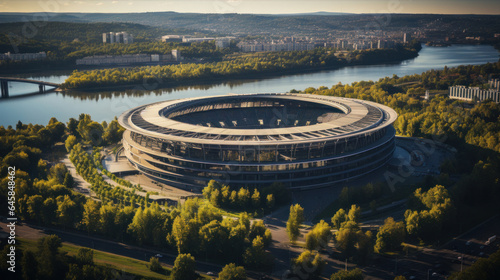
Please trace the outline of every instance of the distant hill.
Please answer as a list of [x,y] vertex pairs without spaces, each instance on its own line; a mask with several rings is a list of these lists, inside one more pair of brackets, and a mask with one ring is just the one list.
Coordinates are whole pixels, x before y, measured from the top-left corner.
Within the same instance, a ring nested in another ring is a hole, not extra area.
[[343,15],[348,15],[353,13],[332,12],[318,11],[319,12],[304,13],[300,13],[282,14],[273,14],[271,15],[278,16],[324,16]]
[[205,33],[232,34],[238,35],[243,34],[293,34],[297,35],[302,34],[322,36],[336,30],[404,30],[425,28],[445,31],[461,32],[465,30],[472,33],[484,34],[493,30],[500,30],[500,15],[448,15],[426,14],[355,14],[322,12],[298,14],[283,14],[279,15],[267,14],[209,14],[165,12],[149,12],[147,13],[39,13],[0,13],[0,23],[36,20],[43,20],[65,22],[95,22],[114,23],[121,22],[138,24],[170,29],[184,29],[201,31]]

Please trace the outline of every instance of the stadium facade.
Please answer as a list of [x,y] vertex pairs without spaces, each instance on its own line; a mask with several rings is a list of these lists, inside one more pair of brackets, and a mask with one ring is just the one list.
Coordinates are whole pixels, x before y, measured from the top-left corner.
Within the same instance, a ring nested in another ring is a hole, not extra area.
[[397,117],[396,112],[389,107],[372,102],[346,98],[301,94],[242,94],[171,100],[140,106],[127,111],[120,116],[119,121],[126,130],[123,137],[124,153],[134,167],[149,177],[160,182],[185,189],[200,191],[211,178],[232,186],[263,187],[278,181],[293,189],[319,188],[365,175],[385,165],[392,157],[395,146],[395,131],[392,125]]

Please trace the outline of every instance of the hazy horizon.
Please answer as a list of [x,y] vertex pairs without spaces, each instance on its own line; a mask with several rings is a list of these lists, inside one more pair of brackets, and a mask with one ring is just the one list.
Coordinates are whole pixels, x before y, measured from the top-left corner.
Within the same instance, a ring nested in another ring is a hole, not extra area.
[[134,0],[130,1],[104,0],[76,1],[60,0],[9,0],[0,2],[0,8],[3,13],[22,13],[41,12],[64,13],[131,13],[162,12],[222,14],[230,13],[245,14],[293,14],[325,12],[330,13],[344,13],[363,14],[386,13],[421,14],[453,14],[500,15],[500,1],[490,0],[471,1],[467,0],[442,0],[438,1],[424,0],[419,1],[407,0],[375,0],[371,1],[365,0],[316,0],[308,1],[290,0],[286,1],[280,0],[265,1],[261,0],[177,0],[171,1],[149,0]]

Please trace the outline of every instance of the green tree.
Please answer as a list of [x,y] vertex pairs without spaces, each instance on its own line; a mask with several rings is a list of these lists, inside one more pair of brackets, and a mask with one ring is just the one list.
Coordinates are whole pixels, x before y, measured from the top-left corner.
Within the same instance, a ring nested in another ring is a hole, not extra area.
[[106,127],[104,131],[103,138],[104,141],[109,144],[113,144],[118,142],[122,139],[123,131],[124,133],[124,128],[120,126],[116,117],[115,116],[114,120],[109,123]]
[[383,226],[379,228],[379,230],[376,236],[375,252],[379,253],[399,250],[401,248],[401,244],[404,240],[406,231],[403,222],[395,222],[393,218],[389,216],[385,221]]
[[360,232],[359,225],[352,221],[347,221],[344,226],[339,229],[336,234],[336,241],[338,249],[342,252],[345,257],[350,257],[354,256],[356,249],[355,247],[358,241],[358,237]]
[[331,221],[335,228],[340,229],[343,223],[347,221],[347,215],[344,209],[340,208],[335,214],[332,218]]
[[316,224],[312,230],[306,235],[306,249],[311,250],[319,250],[319,249],[328,247],[328,243],[331,237],[331,229],[329,225],[325,222],[322,220],[317,224]]
[[266,204],[269,209],[273,209],[275,205],[275,199],[273,194],[268,194],[266,198]]
[[361,216],[361,208],[355,204],[351,206],[351,208],[348,213],[348,219],[351,221],[356,222],[354,223],[359,223],[359,220]]
[[[70,134],[71,135],[77,137],[77,138],[80,137],[79,133],[77,131],[78,125],[78,121],[76,119],[72,118],[70,118],[67,124],[68,131]],[[69,153],[69,150],[68,151]]]
[[93,265],[94,263],[94,259],[93,261],[94,255],[94,250],[93,250],[89,248],[79,248],[76,255],[76,259],[77,263],[83,266],[84,265]]
[[172,229],[172,234],[176,242],[177,248],[179,253],[183,253],[188,252],[189,248],[188,247],[189,242],[188,240],[189,236],[188,235],[189,230],[187,225],[184,219],[180,216],[179,216],[175,218]]
[[33,195],[35,196],[30,196],[27,201],[27,210],[29,215],[31,219],[32,219],[38,222],[36,223],[41,223],[42,219],[43,219],[42,215],[43,203],[44,201],[42,196],[40,195]]
[[356,269],[346,271],[344,270],[340,270],[335,273],[331,275],[330,280],[363,280],[364,278],[364,276],[362,272],[359,268],[354,268]]
[[264,270],[270,267],[273,261],[269,253],[265,252],[263,239],[261,236],[257,236],[252,242],[252,246],[248,248],[245,252],[244,256],[243,256],[246,267],[256,270]]
[[246,274],[244,267],[240,266],[236,266],[234,263],[230,263],[223,267],[222,271],[219,273],[218,278],[220,280],[243,280],[247,279]]
[[251,197],[252,203],[253,208],[256,209],[260,207],[261,200],[260,193],[256,188],[255,188],[253,193]]
[[57,220],[57,210],[58,208],[56,200],[52,198],[47,198],[43,203],[42,213],[42,218],[44,223],[48,225],[52,224],[53,223]]
[[74,184],[74,180],[71,174],[69,173],[71,172],[66,172],[63,183],[63,185],[67,187],[68,188],[72,188]]
[[[163,272],[163,268],[160,263],[158,258],[154,257],[151,257],[148,266],[151,271],[160,273]],[[176,279],[180,279],[182,278],[178,278]]]
[[286,225],[286,230],[288,234],[289,238],[291,242],[295,242],[299,236],[300,234],[300,227],[304,220],[303,211],[303,209],[299,204],[295,204],[290,207],[290,211],[289,218]]
[[195,258],[189,254],[179,254],[176,259],[173,267],[171,276],[173,280],[193,280],[198,278],[195,271]]
[[85,202],[84,207],[82,223],[89,234],[91,232],[95,232],[99,229],[100,221],[100,203],[97,202],[92,199],[87,199],[86,204]]
[[298,257],[292,260],[292,267],[291,271],[292,275],[300,276],[300,279],[316,279],[322,272],[326,263],[321,257],[319,253],[314,253],[308,250],[303,251]]
[[71,199],[69,195],[64,195],[64,196],[60,202],[58,200],[58,207],[57,212],[60,223],[65,226],[69,227],[73,227],[77,220],[78,221],[81,217],[81,213],[80,206]]
[[73,135],[69,135],[66,140],[65,143],[65,147],[68,153],[69,152],[70,152],[73,147],[78,143],[77,138]]
[[[30,279],[36,279],[38,274],[37,270],[38,262],[37,262],[35,253],[31,250],[24,250],[21,262],[22,273],[23,279],[29,280]],[[8,247],[10,246],[5,246]]]

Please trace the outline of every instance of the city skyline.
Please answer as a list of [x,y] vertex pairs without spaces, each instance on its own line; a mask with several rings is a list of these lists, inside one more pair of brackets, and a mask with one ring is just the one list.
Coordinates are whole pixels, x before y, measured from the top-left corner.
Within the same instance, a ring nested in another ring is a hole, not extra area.
[[111,0],[72,1],[66,0],[12,0],[8,1],[0,1],[0,9],[4,12],[77,12],[118,13],[141,12],[161,12],[170,11],[182,13],[239,13],[262,14],[285,14],[321,12],[340,13],[408,13],[423,14],[427,13],[434,14],[500,14],[500,2],[492,0],[469,1],[465,0],[454,1],[450,0],[433,1],[427,0],[418,1],[408,0],[377,0],[373,1],[361,0],[350,1],[342,0],[325,0],[303,1],[295,0],[289,1],[275,0],[271,1],[253,0],[211,0],[207,1],[193,0],[183,1],[177,0],[171,1],[149,0],[128,0],[124,1]]

